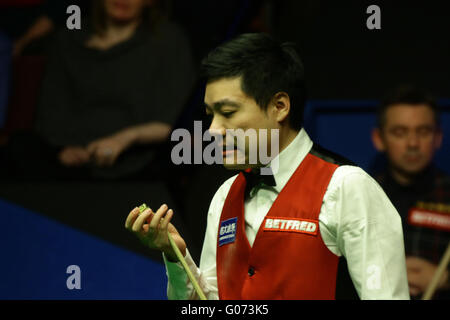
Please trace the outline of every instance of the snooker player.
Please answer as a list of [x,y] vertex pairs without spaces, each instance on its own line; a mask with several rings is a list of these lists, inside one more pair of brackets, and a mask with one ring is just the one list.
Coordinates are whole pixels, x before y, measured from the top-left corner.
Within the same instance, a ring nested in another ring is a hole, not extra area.
[[[280,44],[265,34],[244,34],[216,48],[202,61],[202,70],[207,82],[204,100],[207,113],[212,117],[210,132],[224,136],[224,149],[231,141],[226,140],[226,129],[278,130],[279,151],[268,164],[245,162],[248,168],[227,180],[217,191],[211,202],[207,218],[207,226],[199,268],[194,262],[182,237],[170,222],[174,212],[164,204],[155,212],[149,209],[140,214],[138,207],[131,211],[126,220],[125,227],[133,232],[148,246],[162,251],[168,276],[168,299],[198,299],[197,295],[169,243],[167,233],[171,235],[208,299],[335,299],[336,282],[339,257],[345,257],[353,284],[360,299],[409,299],[402,228],[400,216],[378,184],[360,168],[313,143],[302,126],[305,97],[304,70],[300,59],[290,43]],[[236,161],[239,153],[248,160],[248,148],[241,150],[223,151],[224,165],[231,169],[243,169]],[[269,168],[276,159],[278,164],[272,175],[262,175],[261,167]],[[267,148],[272,144],[268,135]]]

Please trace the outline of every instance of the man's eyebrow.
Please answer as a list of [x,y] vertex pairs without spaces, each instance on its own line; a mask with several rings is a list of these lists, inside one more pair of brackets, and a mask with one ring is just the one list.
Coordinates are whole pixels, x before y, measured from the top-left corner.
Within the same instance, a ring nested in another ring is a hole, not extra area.
[[212,106],[208,105],[209,104],[204,103],[205,108],[211,110],[213,109],[218,110],[225,106],[230,106],[239,108],[240,106],[241,108],[241,104],[237,103],[237,102],[226,99],[222,99],[224,100],[220,100],[212,104]]
[[403,125],[395,125],[390,128],[391,131],[398,130],[409,130],[409,128],[407,126]]

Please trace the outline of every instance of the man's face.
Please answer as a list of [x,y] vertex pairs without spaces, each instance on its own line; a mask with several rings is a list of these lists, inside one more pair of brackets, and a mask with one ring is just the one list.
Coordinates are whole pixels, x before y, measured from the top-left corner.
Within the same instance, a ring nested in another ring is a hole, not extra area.
[[[223,154],[224,166],[229,169],[242,169],[246,167],[257,167],[261,164],[252,165],[249,161],[249,152],[256,152],[259,141],[255,143],[255,139],[246,138],[241,133],[233,136],[226,134],[226,129],[242,129],[245,131],[249,129],[255,129],[258,138],[261,129],[268,129],[267,135],[266,150],[270,151],[269,147],[271,142],[270,129],[280,129],[275,115],[270,106],[266,111],[261,109],[254,99],[245,94],[241,89],[241,77],[236,78],[226,78],[217,80],[207,84],[204,99],[207,114],[212,116],[212,122],[209,130],[211,134],[217,134],[223,136]],[[234,150],[225,151],[226,145],[234,144]],[[245,165],[238,165],[244,161]],[[243,148],[238,146],[246,146]]]
[[436,125],[433,111],[428,105],[419,105],[398,104],[388,107],[385,116],[385,125],[379,133],[379,142],[377,148],[381,151],[385,151],[392,167],[396,170],[408,175],[414,175],[420,172],[428,166],[432,160],[434,153],[440,146],[442,138],[442,134]]

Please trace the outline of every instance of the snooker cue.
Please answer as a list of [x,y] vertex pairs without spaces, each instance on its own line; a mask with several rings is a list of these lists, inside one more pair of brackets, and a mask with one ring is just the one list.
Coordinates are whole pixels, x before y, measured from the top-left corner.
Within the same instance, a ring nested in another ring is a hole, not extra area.
[[[182,265],[190,280],[193,285],[194,288],[200,299],[201,300],[207,300],[207,299],[200,287],[197,281],[191,271],[177,245],[176,245],[169,232],[168,233],[168,238],[171,246]],[[141,214],[145,209],[147,209],[148,208],[146,204],[144,202],[139,208]]]
[[450,243],[449,243],[445,252],[431,281],[422,297],[422,300],[431,300],[444,273],[450,261]]

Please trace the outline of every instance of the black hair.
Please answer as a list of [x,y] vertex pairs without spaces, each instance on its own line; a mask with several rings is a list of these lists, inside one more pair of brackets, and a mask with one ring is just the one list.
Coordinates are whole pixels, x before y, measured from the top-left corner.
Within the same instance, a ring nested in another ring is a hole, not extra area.
[[270,101],[277,92],[284,92],[289,95],[291,107],[289,115],[289,124],[293,129],[300,130],[302,126],[304,109],[306,98],[306,91],[304,77],[304,69],[301,60],[296,51],[293,43],[279,43],[267,34],[263,33],[247,33],[239,36],[219,46],[203,59],[201,67],[202,78],[208,83],[224,78],[230,78],[241,77],[241,88],[243,92],[254,99],[261,109],[266,110]]
[[435,97],[431,93],[426,90],[422,88],[417,87],[413,85],[400,85],[389,92],[382,100],[377,110],[377,124],[380,129],[384,127],[386,123],[386,112],[388,108],[394,105],[400,104],[417,105],[426,105],[430,107],[434,114],[435,122],[436,125],[439,126],[440,120],[438,106]]

